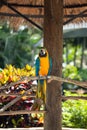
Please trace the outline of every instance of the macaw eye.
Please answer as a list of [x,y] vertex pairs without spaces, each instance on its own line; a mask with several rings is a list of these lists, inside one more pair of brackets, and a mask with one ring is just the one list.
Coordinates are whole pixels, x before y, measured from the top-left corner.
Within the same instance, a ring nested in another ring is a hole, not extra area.
[[43,50],[42,48],[41,53],[45,54],[46,53],[44,49]]
[[41,57],[46,56],[46,50],[45,49],[41,49],[39,53],[39,57],[40,55]]

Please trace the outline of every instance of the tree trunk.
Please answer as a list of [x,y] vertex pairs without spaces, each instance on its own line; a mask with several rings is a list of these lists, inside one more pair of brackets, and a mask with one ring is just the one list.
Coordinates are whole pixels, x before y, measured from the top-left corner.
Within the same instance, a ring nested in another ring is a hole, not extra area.
[[[45,0],[45,7],[44,12],[45,10],[44,23],[44,45],[47,49],[49,53],[49,54],[52,58],[53,64],[52,71],[51,75],[60,76],[61,78],[62,72],[62,52],[63,48],[62,43],[63,31],[63,0]],[[48,84],[47,89],[47,94],[46,107],[47,111],[45,115],[44,122],[44,129],[47,130],[61,130],[62,128],[61,122],[62,118],[61,113],[61,83],[56,81],[52,81],[52,82]]]

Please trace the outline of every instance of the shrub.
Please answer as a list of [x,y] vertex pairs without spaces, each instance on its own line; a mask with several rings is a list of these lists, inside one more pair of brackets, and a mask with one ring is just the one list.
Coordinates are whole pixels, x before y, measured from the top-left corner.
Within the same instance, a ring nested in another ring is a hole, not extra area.
[[[67,127],[80,128],[87,128],[87,101],[85,100],[68,100],[62,103],[63,115],[63,123],[62,121],[63,125],[63,126]],[[67,94],[70,94],[71,96],[70,92]]]

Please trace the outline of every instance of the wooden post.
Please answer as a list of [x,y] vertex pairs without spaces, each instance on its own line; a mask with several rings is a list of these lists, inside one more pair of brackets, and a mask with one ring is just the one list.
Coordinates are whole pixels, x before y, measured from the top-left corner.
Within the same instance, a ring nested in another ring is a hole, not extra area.
[[81,43],[82,47],[82,51],[81,60],[81,66],[80,64],[81,68],[83,68],[84,62],[84,52],[85,48],[86,38],[84,36],[83,41],[82,45]]
[[[47,49],[51,57],[52,57],[53,63],[52,73],[50,74],[61,77],[62,73],[62,55],[63,45],[62,47],[63,31],[63,0],[45,0],[44,6],[45,4],[44,11],[45,15],[44,16],[44,45]],[[52,82],[48,84],[47,89],[47,94],[46,107],[47,111],[45,115],[44,122],[44,129],[47,130],[61,130],[62,128],[61,122],[62,118],[61,109],[61,82],[56,81],[52,81]]]

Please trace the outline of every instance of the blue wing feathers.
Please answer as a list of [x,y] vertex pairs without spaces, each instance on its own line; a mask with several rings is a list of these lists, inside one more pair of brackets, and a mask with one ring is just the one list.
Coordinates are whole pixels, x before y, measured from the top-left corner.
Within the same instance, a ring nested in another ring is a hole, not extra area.
[[37,77],[39,75],[40,63],[39,56],[36,60],[35,65],[35,69],[36,73],[35,71]]

